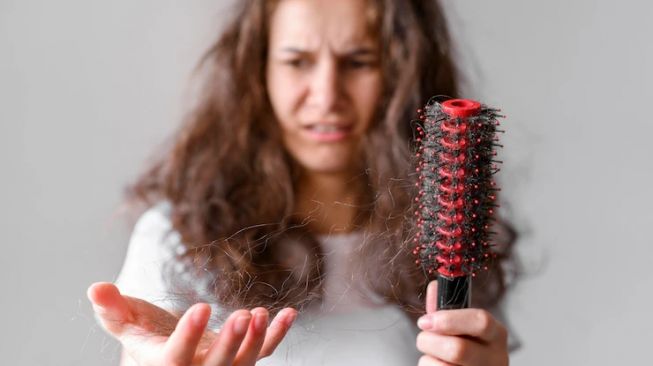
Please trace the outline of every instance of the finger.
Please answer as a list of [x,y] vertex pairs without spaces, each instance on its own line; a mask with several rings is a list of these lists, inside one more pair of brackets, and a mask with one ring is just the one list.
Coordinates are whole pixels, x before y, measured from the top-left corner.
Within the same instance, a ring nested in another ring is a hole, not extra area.
[[454,364],[440,360],[437,360],[439,359],[427,355],[423,355],[419,360],[418,362],[418,366],[460,366],[455,364]]
[[252,310],[252,319],[246,336],[241,345],[235,360],[234,366],[247,366],[254,365],[257,359],[265,338],[268,324],[268,312],[265,308],[259,307]]
[[211,313],[211,309],[209,305],[200,303],[192,306],[180,319],[175,329],[166,342],[164,348],[164,359],[168,364],[177,365],[184,365],[191,364],[200,340],[203,334]]
[[286,335],[297,315],[297,310],[290,308],[286,308],[281,311],[275,317],[267,331],[264,341],[258,356],[258,359],[270,356],[274,351]]
[[469,308],[470,309],[460,309],[436,312],[422,316],[418,321],[418,325],[421,329],[439,333],[444,335],[463,336],[468,336],[476,338],[484,342],[490,342],[507,336],[507,332],[504,326],[499,322],[486,310]]
[[427,287],[426,302],[426,312],[428,313],[432,313],[436,311],[437,311],[437,280],[434,280],[429,283]]
[[204,365],[209,366],[231,366],[237,354],[243,340],[247,332],[252,316],[250,312],[246,310],[238,310],[231,314],[225,322],[218,335],[210,347],[206,356]]
[[443,335],[431,332],[420,332],[417,337],[416,345],[418,350],[429,356],[445,362],[460,365],[482,365],[484,355],[488,356],[490,351],[488,347],[470,339],[459,337]]
[[125,295],[123,295],[134,317],[134,325],[139,329],[145,333],[151,333],[163,336],[170,336],[175,329],[182,314],[176,315],[167,310],[145,300]]
[[87,291],[87,298],[91,301],[95,313],[105,329],[114,336],[118,337],[122,332],[126,323],[130,323],[134,321],[134,316],[126,300],[120,293],[117,287],[111,283],[103,282],[98,282],[91,285]]

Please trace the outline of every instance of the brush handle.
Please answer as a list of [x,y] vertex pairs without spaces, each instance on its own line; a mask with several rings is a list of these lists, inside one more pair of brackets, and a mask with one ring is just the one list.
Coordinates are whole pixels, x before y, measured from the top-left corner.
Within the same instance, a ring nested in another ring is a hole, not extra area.
[[472,286],[471,276],[448,277],[440,274],[437,279],[438,283],[437,310],[463,309],[470,307],[471,299],[471,284]]

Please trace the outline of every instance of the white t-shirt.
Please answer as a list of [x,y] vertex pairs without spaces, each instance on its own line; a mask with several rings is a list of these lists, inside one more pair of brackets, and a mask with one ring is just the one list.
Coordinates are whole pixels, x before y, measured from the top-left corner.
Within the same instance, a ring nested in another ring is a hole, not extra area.
[[[325,259],[324,299],[318,307],[300,313],[289,332],[272,356],[259,361],[256,365],[309,365],[358,366],[362,364],[369,364],[378,366],[415,365],[421,355],[414,346],[419,329],[396,305],[384,304],[370,293],[353,282],[357,277],[354,269],[349,264],[349,251],[363,238],[361,233],[341,235],[320,236],[319,240],[324,247]],[[162,203],[148,210],[137,222],[132,235],[124,264],[116,282],[122,294],[144,299],[166,309],[175,310],[179,307],[162,277],[164,263],[173,258],[176,253],[182,253],[184,249],[179,236],[172,228],[169,218],[169,205]],[[175,263],[173,268],[182,281],[202,285],[209,277],[201,279],[191,277],[187,266],[182,263]],[[212,304],[213,312],[225,312],[216,304]]]

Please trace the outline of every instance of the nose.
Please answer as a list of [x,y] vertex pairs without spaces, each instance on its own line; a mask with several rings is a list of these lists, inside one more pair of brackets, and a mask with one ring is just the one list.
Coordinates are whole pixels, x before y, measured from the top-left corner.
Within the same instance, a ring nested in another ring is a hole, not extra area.
[[323,115],[333,111],[337,108],[341,98],[342,90],[341,82],[337,62],[334,60],[323,60],[313,72],[310,84],[310,104]]

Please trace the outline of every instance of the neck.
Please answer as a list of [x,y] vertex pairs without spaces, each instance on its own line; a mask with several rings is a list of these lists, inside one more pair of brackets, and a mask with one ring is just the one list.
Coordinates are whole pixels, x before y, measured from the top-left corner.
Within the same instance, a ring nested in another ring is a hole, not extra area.
[[355,230],[355,221],[362,195],[363,182],[360,176],[344,173],[326,173],[304,172],[298,185],[296,213],[301,220],[307,222],[309,230],[320,234],[327,233],[348,233]]

